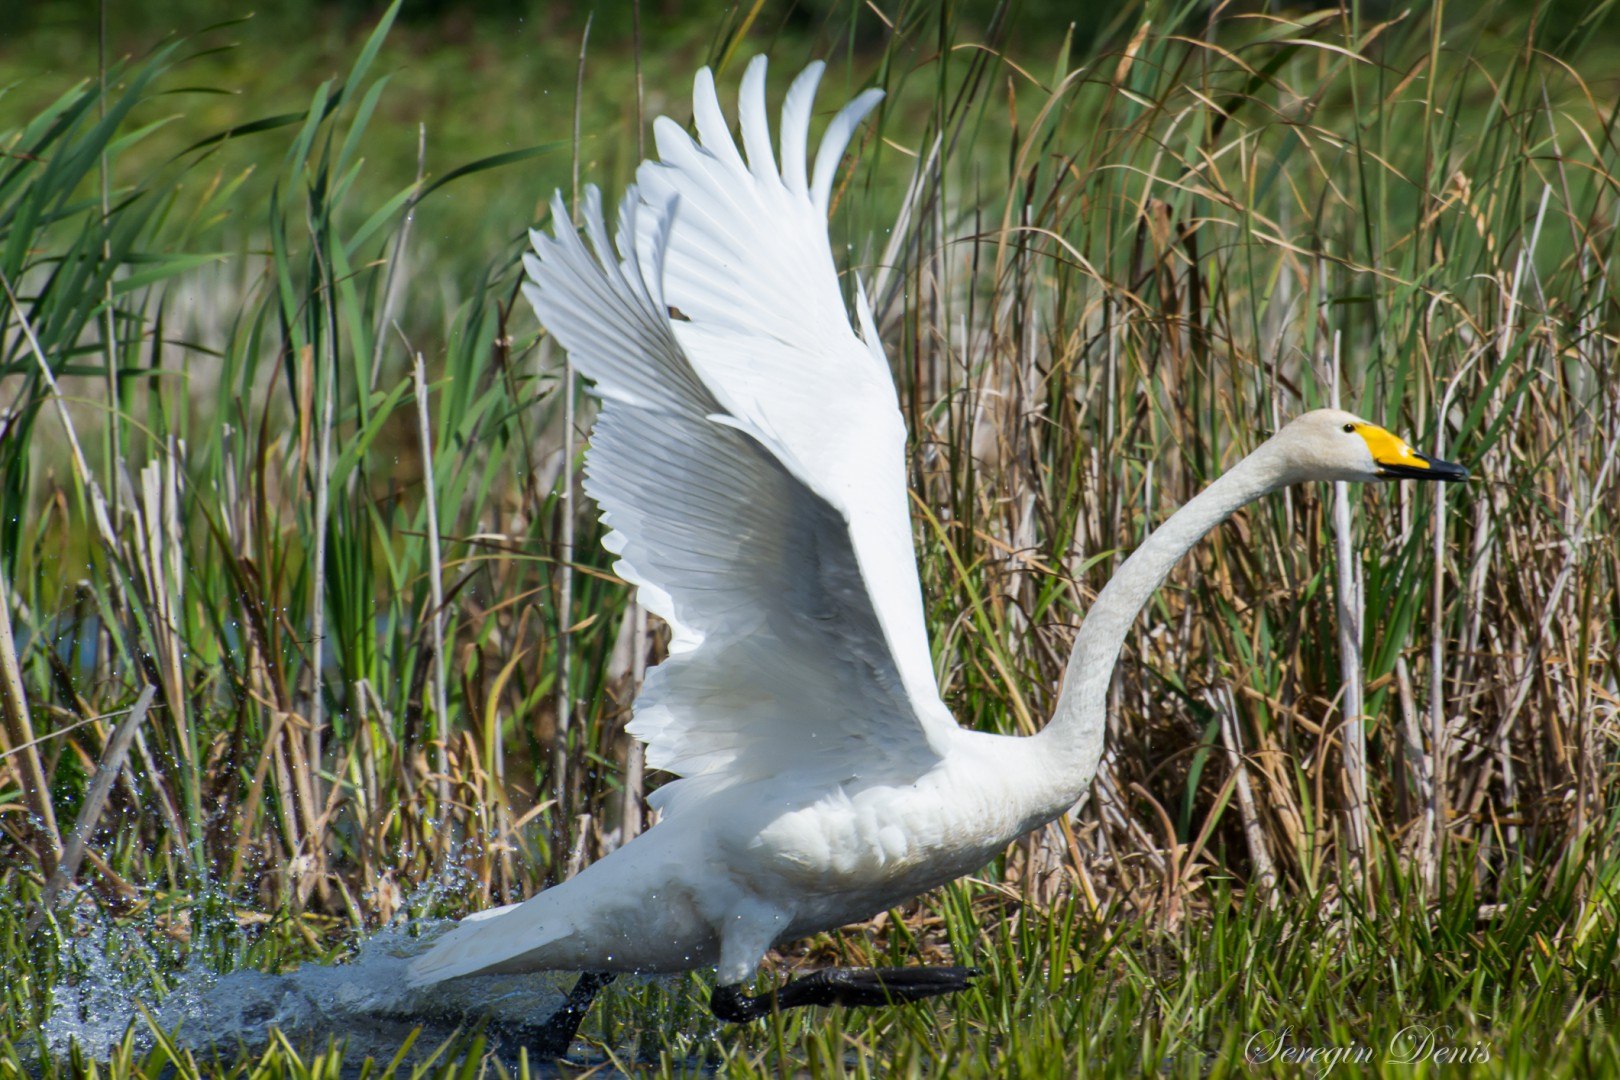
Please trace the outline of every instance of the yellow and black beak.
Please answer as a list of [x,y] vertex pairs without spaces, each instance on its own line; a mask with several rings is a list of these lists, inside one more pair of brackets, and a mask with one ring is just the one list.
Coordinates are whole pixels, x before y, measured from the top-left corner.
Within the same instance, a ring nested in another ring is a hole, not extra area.
[[1411,479],[1452,482],[1469,480],[1469,470],[1458,464],[1427,456],[1412,449],[1405,441],[1385,430],[1369,424],[1359,424],[1355,429],[1367,443],[1381,477],[1392,479]]

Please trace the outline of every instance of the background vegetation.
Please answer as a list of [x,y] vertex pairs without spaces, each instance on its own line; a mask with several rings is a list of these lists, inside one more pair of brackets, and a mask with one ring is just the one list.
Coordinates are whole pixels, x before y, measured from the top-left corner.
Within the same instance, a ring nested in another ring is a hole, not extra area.
[[[807,59],[831,58],[824,109],[866,84],[889,90],[842,176],[832,230],[845,265],[872,288],[911,432],[916,531],[941,687],[964,724],[1032,731],[1054,701],[1068,640],[1123,551],[1293,412],[1337,400],[1476,470],[1466,489],[1294,490],[1223,528],[1175,575],[1138,626],[1115,684],[1111,751],[1085,810],[1019,845],[977,881],[807,946],[778,964],[955,953],[989,970],[983,987],[955,1002],[708,1032],[691,985],[652,984],[608,996],[585,1030],[611,1060],[681,1071],[717,1056],[732,1069],[1205,1072],[1243,1069],[1250,1036],[1289,1027],[1302,1045],[1387,1044],[1408,1022],[1451,1026],[1456,1044],[1488,1047],[1481,1071],[1614,1067],[1616,758],[1620,409],[1615,310],[1616,100],[1607,6],[1217,7],[1150,0],[1073,30],[1049,5],[605,5],[590,18],[522,4],[379,10],[285,2],[246,22],[209,28],[211,4],[169,9],[184,31],[80,2],[39,7],[0,47],[0,780],[0,957],[8,970],[0,1039],[36,1029],[76,967],[73,918],[28,919],[70,901],[157,944],[125,959],[158,990],[196,954],[219,969],[331,956],[399,914],[452,913],[527,896],[636,832],[647,785],[622,729],[638,677],[662,646],[611,574],[591,508],[570,484],[592,408],[515,292],[521,237],[553,188],[620,187],[643,152],[644,118],[687,115],[691,71],[712,62],[729,88],[756,50],[772,55],[774,94]],[[115,1069],[208,1069],[161,1039]],[[283,1045],[237,1063],[302,1074],[322,1061]],[[0,1069],[34,1068],[26,1041],[0,1053]]]

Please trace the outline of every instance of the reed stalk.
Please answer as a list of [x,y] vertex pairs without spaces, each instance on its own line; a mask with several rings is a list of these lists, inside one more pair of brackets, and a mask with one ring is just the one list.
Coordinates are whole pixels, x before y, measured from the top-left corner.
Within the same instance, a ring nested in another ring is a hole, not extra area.
[[[1367,766],[1362,684],[1363,603],[1353,523],[1350,485],[1342,481],[1333,483],[1334,504],[1333,521],[1336,578],[1334,594],[1342,684],[1339,711],[1343,719],[1343,757],[1349,796],[1347,819],[1349,845],[1348,856],[1356,868],[1359,888],[1366,893],[1370,884]],[[1339,391],[1344,381],[1340,333],[1334,332],[1331,374],[1332,407],[1343,408]]]
[[41,894],[38,909],[29,921],[28,927],[31,933],[54,908],[62,891],[72,883],[83,861],[89,840],[101,816],[113,786],[123,769],[130,747],[156,696],[157,687],[147,683],[127,714],[120,719],[107,743],[73,827],[62,848],[61,854]]

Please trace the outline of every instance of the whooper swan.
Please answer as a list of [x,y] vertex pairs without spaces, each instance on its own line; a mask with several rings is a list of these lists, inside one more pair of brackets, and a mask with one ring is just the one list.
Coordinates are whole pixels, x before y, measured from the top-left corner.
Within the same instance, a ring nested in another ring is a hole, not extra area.
[[672,631],[669,659],[648,675],[629,730],[646,743],[648,765],[678,776],[651,795],[660,823],[573,878],[522,903],[464,919],[411,966],[415,986],[477,973],[550,970],[586,971],[552,1031],[563,1051],[593,993],[616,972],[669,972],[716,966],[712,1011],[723,1020],[745,1021],[781,1006],[914,1000],[962,988],[973,973],[965,968],[829,969],[754,998],[740,991],[772,945],[866,918],[981,867],[1013,840],[1060,815],[1084,795],[1100,762],[1110,676],[1129,626],[1168,572],[1201,537],[1241,507],[1287,485],[1314,480],[1465,480],[1465,468],[1421,455],[1389,432],[1345,412],[1321,410],[1298,417],[1173,515],[1124,563],[1090,609],[1073,647],[1053,718],[1036,736],[1012,738],[959,728],[939,697],[926,634],[907,500],[904,423],[868,302],[857,288],[858,335],[851,327],[829,245],[827,215],[836,170],[851,135],[882,93],[864,91],[833,119],[809,168],[806,149],[819,62],[795,79],[782,107],[780,163],[771,150],[763,56],[751,63],[741,84],[739,153],[706,68],[695,78],[696,141],[668,117],[655,122],[658,162],[644,162],[620,205],[616,243],[610,242],[597,191],[586,193],[583,243],[559,197],[552,204],[555,237],[534,232],[525,291],[540,319],[603,399],[588,451],[586,490],[600,506],[619,573]]

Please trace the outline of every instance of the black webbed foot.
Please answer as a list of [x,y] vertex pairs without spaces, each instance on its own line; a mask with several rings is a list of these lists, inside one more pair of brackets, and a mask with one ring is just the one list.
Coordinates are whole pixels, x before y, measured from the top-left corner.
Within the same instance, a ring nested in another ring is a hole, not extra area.
[[896,967],[892,968],[830,968],[790,980],[770,993],[754,996],[744,995],[737,985],[717,987],[711,996],[710,1007],[715,1017],[728,1022],[743,1023],[768,1015],[774,1010],[813,1005],[847,1005],[878,1006],[915,1001],[967,989],[979,971],[966,967]]
[[533,1025],[504,1023],[491,1025],[488,1032],[504,1043],[527,1048],[534,1057],[542,1059],[559,1059],[566,1056],[579,1027],[598,993],[617,977],[611,972],[584,972],[575,983],[565,1004],[542,1023]]

